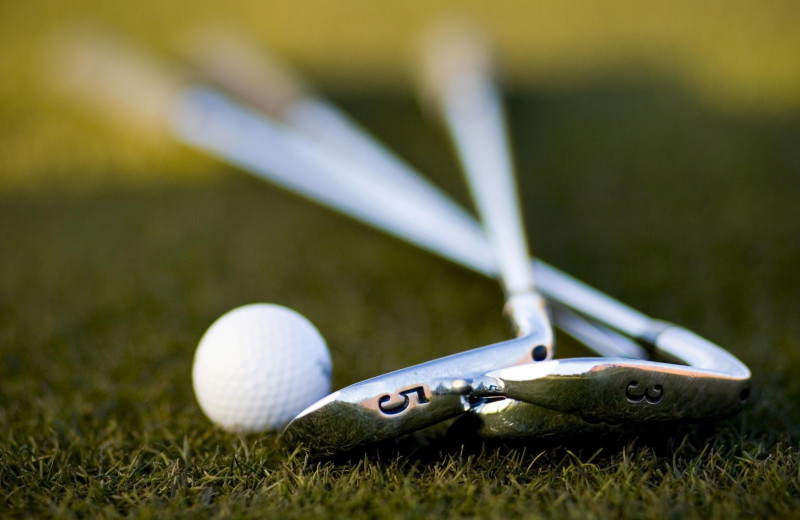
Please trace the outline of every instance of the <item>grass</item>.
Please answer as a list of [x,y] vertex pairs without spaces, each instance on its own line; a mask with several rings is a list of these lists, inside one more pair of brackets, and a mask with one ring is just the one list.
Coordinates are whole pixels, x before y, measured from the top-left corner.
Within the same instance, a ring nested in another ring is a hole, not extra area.
[[[710,110],[681,89],[664,83],[640,83],[624,79],[601,81],[579,88],[517,92],[509,103],[530,233],[538,255],[656,316],[682,323],[725,345],[753,368],[755,400],[739,417],[713,425],[686,426],[632,436],[504,443],[455,438],[436,429],[340,460],[314,461],[277,443],[273,435],[238,436],[213,429],[194,403],[189,376],[194,346],[205,328],[225,310],[252,301],[275,301],[299,310],[321,329],[333,351],[335,387],[391,369],[504,338],[509,334],[500,315],[501,296],[495,284],[219,165],[201,180],[137,185],[109,182],[86,189],[30,189],[2,193],[0,204],[0,422],[0,515],[26,517],[309,517],[662,518],[791,517],[800,504],[800,386],[795,374],[800,358],[797,259],[800,255],[798,120],[734,116]],[[427,133],[411,99],[401,95],[341,96],[344,106],[459,198],[466,199],[455,165],[441,137]],[[560,355],[581,354],[579,347],[560,337]]]
[[[452,7],[450,1],[390,3],[240,2],[223,10],[216,2],[140,2],[135,6],[91,0],[33,1],[0,4],[0,341],[0,517],[145,518],[233,517],[328,518],[716,518],[793,517],[800,508],[800,328],[800,218],[800,142],[797,4],[791,1],[646,4],[627,1],[571,4],[473,2],[466,8],[496,36],[515,89],[508,103],[529,233],[537,255],[650,314],[685,325],[726,347],[752,367],[753,402],[736,418],[709,425],[687,425],[616,436],[506,442],[464,438],[441,427],[336,460],[314,461],[280,444],[273,434],[240,436],[214,429],[196,406],[189,377],[193,351],[203,331],[223,312],[248,302],[271,301],[297,309],[318,326],[332,349],[335,388],[389,370],[506,338],[510,334],[499,312],[503,300],[497,285],[170,143],[87,119],[43,89],[42,46],[52,29],[78,19],[95,19],[162,51],[175,51],[185,27],[213,20],[250,30],[337,94],[344,107],[463,203],[468,197],[443,136],[429,132],[407,90],[407,48],[416,31]],[[582,355],[583,349],[559,336],[559,356]]]

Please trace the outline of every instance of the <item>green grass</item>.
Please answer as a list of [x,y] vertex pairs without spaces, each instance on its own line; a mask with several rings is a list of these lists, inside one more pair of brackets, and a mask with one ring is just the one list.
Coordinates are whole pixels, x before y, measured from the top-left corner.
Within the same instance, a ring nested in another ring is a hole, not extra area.
[[[381,372],[508,337],[496,284],[221,166],[203,180],[133,185],[108,180],[126,172],[112,170],[93,188],[20,189],[0,194],[0,488],[0,516],[305,518],[310,516],[368,518],[464,517],[507,518],[675,518],[788,517],[800,507],[800,367],[799,243],[800,120],[733,116],[714,112],[677,87],[622,78],[569,89],[518,92],[509,102],[529,231],[538,255],[653,315],[679,322],[719,342],[747,362],[754,371],[754,401],[738,417],[713,425],[688,426],[631,436],[503,443],[454,438],[437,429],[341,460],[315,462],[278,444],[273,435],[240,437],[214,429],[194,404],[189,375],[194,346],[207,326],[225,310],[252,301],[278,302],[299,310],[320,328],[332,351],[336,388]],[[428,133],[410,97],[376,94],[340,98],[347,108],[460,199],[466,199],[455,165],[441,136]],[[560,355],[581,354],[579,347],[560,337]]]

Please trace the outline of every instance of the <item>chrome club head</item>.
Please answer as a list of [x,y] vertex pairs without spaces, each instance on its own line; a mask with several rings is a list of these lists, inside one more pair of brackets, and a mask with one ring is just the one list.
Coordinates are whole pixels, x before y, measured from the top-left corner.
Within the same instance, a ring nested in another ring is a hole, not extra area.
[[518,435],[526,427],[535,433],[539,427],[540,407],[576,416],[589,422],[622,423],[629,424],[708,421],[728,417],[737,414],[749,397],[750,371],[746,366],[725,350],[681,327],[653,321],[653,326],[661,330],[654,334],[655,355],[685,364],[679,364],[619,358],[573,358],[499,369],[473,380],[472,390],[475,396],[489,397],[501,396],[523,401],[504,414],[514,414],[513,426],[499,412],[502,407],[477,405],[472,411],[481,415],[481,423],[477,429],[484,436]]
[[546,358],[547,346],[552,344],[552,332],[548,324],[540,319],[544,303],[543,298],[533,295],[526,295],[516,299],[514,320],[527,330],[525,334],[511,340],[438,359],[363,381],[337,391],[309,407],[292,420],[283,432],[284,439],[291,444],[302,444],[316,455],[325,456],[347,451],[406,434],[467,412],[471,406],[471,379],[499,367],[536,363]]

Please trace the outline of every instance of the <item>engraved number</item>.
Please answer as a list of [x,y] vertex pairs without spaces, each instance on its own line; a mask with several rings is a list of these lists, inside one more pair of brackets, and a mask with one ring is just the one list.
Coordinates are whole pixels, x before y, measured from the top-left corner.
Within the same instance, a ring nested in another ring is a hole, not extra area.
[[409,394],[416,394],[416,400],[420,405],[429,403],[429,401],[425,394],[424,390],[422,386],[418,386],[410,389],[399,392],[399,394],[403,399],[401,402],[389,405],[389,402],[392,398],[389,394],[381,396],[378,400],[378,408],[383,414],[390,415],[396,415],[406,410],[411,405]]
[[626,388],[626,396],[629,401],[636,403],[644,401],[650,404],[655,404],[661,401],[663,397],[663,387],[658,384],[651,386],[644,387],[636,381],[631,381]]

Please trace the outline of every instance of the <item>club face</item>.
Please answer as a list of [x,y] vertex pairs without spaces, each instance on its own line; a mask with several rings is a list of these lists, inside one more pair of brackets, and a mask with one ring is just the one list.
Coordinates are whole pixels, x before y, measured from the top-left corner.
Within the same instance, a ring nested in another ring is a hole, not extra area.
[[284,430],[283,436],[287,443],[294,445],[301,443],[315,455],[326,456],[351,450],[373,443],[397,437],[464,413],[468,410],[471,379],[498,368],[534,362],[534,350],[540,346],[539,337],[526,336],[504,342],[457,354],[404,369],[355,384],[340,390],[319,401],[299,414]]

